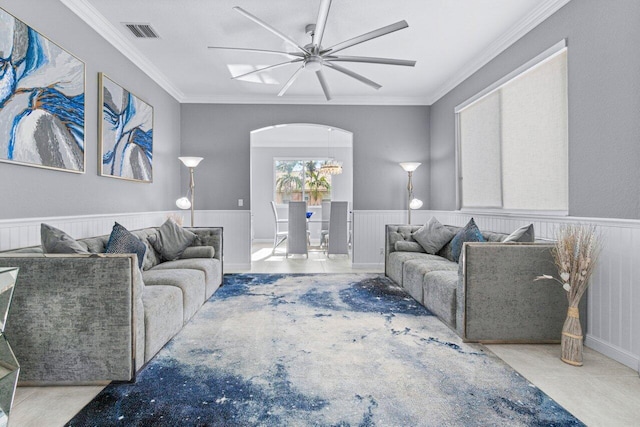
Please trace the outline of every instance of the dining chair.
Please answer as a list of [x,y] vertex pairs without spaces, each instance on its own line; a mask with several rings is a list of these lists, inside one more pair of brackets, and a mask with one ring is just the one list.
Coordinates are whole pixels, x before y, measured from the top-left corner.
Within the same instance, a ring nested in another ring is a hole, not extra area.
[[330,201],[323,201],[321,207],[321,219],[320,244],[320,248],[326,247],[327,243],[327,239],[329,232],[330,209],[331,203]]
[[348,247],[348,202],[344,201],[332,201],[330,210],[329,231],[328,240],[327,255],[338,254],[349,254]]
[[288,211],[288,227],[287,250],[287,258],[289,254],[305,254],[308,258],[308,234],[306,213],[307,211],[307,204],[305,201],[299,202],[291,202],[290,200]]
[[287,239],[288,235],[288,231],[281,231],[280,228],[281,224],[286,224],[288,220],[284,219],[279,219],[275,202],[271,201],[271,205],[274,218],[274,242],[272,252],[273,255],[277,247],[278,246]]

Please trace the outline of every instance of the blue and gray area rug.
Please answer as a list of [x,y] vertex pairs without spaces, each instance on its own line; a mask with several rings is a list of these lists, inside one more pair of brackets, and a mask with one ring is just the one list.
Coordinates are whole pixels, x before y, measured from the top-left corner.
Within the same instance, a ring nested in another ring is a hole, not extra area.
[[188,325],[139,373],[136,383],[109,385],[67,425],[74,426],[421,426],[574,426],[583,424],[545,394],[481,346],[465,344],[441,322],[385,277],[371,274],[303,275],[277,275],[244,274],[225,276],[224,286],[204,305]]

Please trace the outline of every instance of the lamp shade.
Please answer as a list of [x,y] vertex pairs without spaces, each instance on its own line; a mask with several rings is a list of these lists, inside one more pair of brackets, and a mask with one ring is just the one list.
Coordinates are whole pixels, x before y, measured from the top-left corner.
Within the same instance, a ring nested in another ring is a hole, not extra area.
[[186,210],[191,208],[191,204],[190,200],[186,197],[183,197],[176,200],[176,206],[180,209]]
[[419,209],[423,206],[423,202],[420,200],[416,198],[412,199],[409,205],[410,209],[414,210]]
[[179,157],[179,159],[184,165],[188,167],[193,168],[197,167],[198,165],[203,159],[202,157]]
[[416,162],[402,162],[398,164],[407,172],[412,172],[416,170],[421,164],[422,163]]

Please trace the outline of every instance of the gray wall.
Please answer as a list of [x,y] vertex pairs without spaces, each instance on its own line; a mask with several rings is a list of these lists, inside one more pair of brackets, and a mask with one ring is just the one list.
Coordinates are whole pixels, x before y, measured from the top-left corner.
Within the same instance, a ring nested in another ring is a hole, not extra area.
[[[2,195],[0,219],[72,215],[139,212],[174,209],[174,202],[179,191],[179,176],[180,104],[62,4],[57,1],[27,0],[1,0],[0,6],[85,62],[86,67],[85,122],[85,135],[86,157],[84,174],[76,174],[4,163],[0,163],[0,191]],[[98,72],[103,72],[154,107],[154,182],[149,185],[98,176]]]
[[455,144],[454,107],[564,38],[568,41],[569,154],[569,214],[573,216],[640,219],[640,56],[637,49],[640,44],[640,0],[573,0],[437,102],[431,108],[431,209],[455,210]]
[[[354,210],[390,210],[403,209],[406,205],[406,188],[407,176],[397,163],[403,161],[418,161],[427,164],[429,160],[429,106],[338,106],[183,104],[181,113],[182,155],[203,156],[204,160],[196,170],[197,200],[197,209],[212,209],[223,210],[250,209],[249,199],[250,195],[250,131],[270,125],[285,123],[314,123],[337,127],[353,133],[354,193]],[[427,201],[429,184],[428,168],[424,166],[414,174],[415,196]],[[188,178],[184,170],[182,176],[183,189],[187,186]],[[236,201],[241,198],[245,200],[245,207],[239,208]]]

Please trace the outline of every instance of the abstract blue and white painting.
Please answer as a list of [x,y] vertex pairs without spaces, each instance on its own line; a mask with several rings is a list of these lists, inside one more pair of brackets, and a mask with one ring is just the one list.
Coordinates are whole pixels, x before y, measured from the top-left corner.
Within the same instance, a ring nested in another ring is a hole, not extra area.
[[33,29],[4,10],[0,9],[0,161],[83,173],[85,166],[84,128],[85,116],[85,67],[84,63]]
[[152,182],[153,116],[153,107],[116,83],[105,75],[100,72],[102,119],[100,124],[101,152],[101,175],[124,179],[148,182]]

